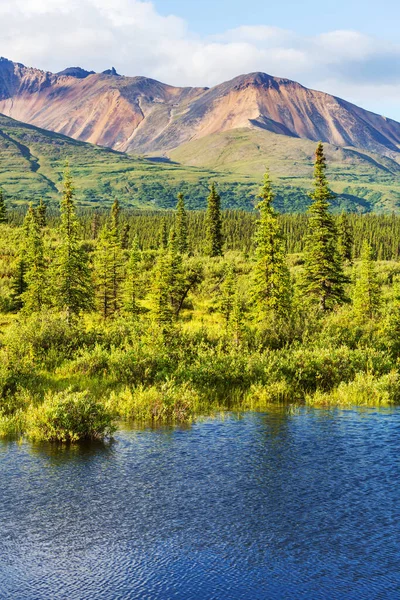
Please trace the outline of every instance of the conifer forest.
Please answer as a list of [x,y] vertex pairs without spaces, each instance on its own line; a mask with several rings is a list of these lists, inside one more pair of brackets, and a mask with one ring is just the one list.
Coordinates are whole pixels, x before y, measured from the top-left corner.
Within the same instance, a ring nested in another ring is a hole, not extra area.
[[314,185],[307,214],[278,214],[274,207],[274,183],[266,172],[254,212],[222,211],[219,187],[211,183],[206,211],[188,211],[183,193],[178,194],[176,209],[156,212],[124,210],[116,198],[110,211],[80,209],[76,204],[72,165],[66,166],[59,212],[48,208],[44,202],[12,210],[4,193],[0,191],[0,309],[1,313],[0,414],[0,436],[35,440],[64,441],[110,437],[121,420],[149,426],[164,423],[189,423],[201,415],[211,415],[223,411],[261,410],[274,404],[322,406],[374,406],[400,403],[400,218],[395,215],[331,213],[330,206],[333,197],[327,177],[323,145],[319,144],[315,153]]

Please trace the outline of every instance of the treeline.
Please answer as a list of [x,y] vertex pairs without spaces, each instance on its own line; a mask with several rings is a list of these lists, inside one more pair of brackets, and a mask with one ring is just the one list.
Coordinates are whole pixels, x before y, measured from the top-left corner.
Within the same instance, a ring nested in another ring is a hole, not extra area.
[[[347,220],[352,232],[353,243],[352,254],[354,258],[360,258],[363,243],[366,239],[372,247],[377,260],[400,260],[400,216],[395,214],[389,215],[347,213]],[[124,208],[121,213],[120,222],[129,246],[135,238],[141,250],[156,250],[159,246],[161,232],[164,227],[169,231],[173,226],[175,218],[175,211],[132,211]],[[258,214],[239,210],[222,210],[221,215],[225,251],[239,251],[249,254],[255,250],[255,236]],[[309,214],[278,214],[278,220],[284,233],[286,253],[291,254],[303,253],[309,220]],[[83,239],[88,240],[96,239],[101,228],[106,224],[109,217],[109,210],[82,210],[78,206],[77,210]],[[204,235],[206,215],[205,211],[187,211],[188,231],[188,243],[191,253],[202,253],[204,249]],[[10,225],[22,226],[26,209],[9,210],[7,219]],[[60,222],[59,212],[47,209],[47,223],[49,228],[56,229]],[[340,227],[341,215],[333,215],[334,222]]]
[[[65,171],[64,187],[56,238],[49,227],[46,206],[42,201],[37,207],[30,206],[21,227],[17,229],[16,256],[12,278],[12,308],[30,314],[51,307],[67,313],[68,317],[97,309],[104,319],[121,312],[133,316],[147,311],[159,325],[167,327],[177,320],[189,295],[204,279],[205,264],[199,257],[220,258],[228,248],[241,249],[249,259],[249,287],[247,299],[237,299],[237,276],[233,264],[226,264],[218,291],[225,304],[222,311],[228,322],[234,314],[238,328],[244,301],[257,320],[272,315],[292,319],[292,304],[302,293],[323,312],[349,300],[345,287],[350,281],[343,271],[344,267],[351,264],[355,254],[360,253],[369,270],[378,253],[386,251],[387,246],[377,242],[379,229],[376,220],[351,220],[344,212],[337,221],[329,211],[330,201],[334,198],[326,178],[326,161],[321,143],[316,152],[313,199],[307,218],[299,217],[291,221],[286,217],[279,217],[273,206],[275,196],[268,173],[259,197],[257,222],[247,214],[233,212],[222,215],[221,200],[214,183],[210,188],[206,212],[192,215],[186,211],[184,196],[180,192],[175,212],[166,216],[148,215],[122,218],[119,202],[115,200],[107,217],[96,214],[79,219],[75,203],[73,182],[69,169]],[[288,249],[303,253],[304,267],[299,282],[291,277],[287,260]],[[7,220],[4,198],[0,194],[0,223]],[[394,218],[390,222],[392,232],[397,222]]]

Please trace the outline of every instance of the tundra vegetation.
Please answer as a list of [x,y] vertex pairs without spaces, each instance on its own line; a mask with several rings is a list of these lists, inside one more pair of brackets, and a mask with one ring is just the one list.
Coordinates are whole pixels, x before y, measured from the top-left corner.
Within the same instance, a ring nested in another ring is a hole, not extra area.
[[312,406],[373,406],[397,404],[400,400],[400,219],[395,216],[331,214],[332,194],[326,176],[326,162],[322,144],[317,145],[313,188],[308,215],[278,215],[274,208],[274,188],[267,172],[259,195],[256,215],[238,211],[222,211],[217,187],[211,184],[206,213],[186,211],[184,195],[179,194],[176,211],[132,213],[122,210],[116,198],[109,213],[77,210],[73,180],[67,166],[59,214],[49,212],[43,202],[29,206],[26,212],[7,210],[7,200],[0,191],[0,308],[1,312],[0,415],[0,436],[68,442],[112,436],[117,420],[148,424],[191,422],[197,415],[226,410],[262,410],[274,403],[300,403]]

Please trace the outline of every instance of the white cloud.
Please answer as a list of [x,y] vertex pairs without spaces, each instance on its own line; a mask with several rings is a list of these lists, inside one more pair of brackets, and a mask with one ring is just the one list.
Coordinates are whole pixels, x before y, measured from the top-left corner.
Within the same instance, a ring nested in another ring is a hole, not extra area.
[[299,35],[294,32],[264,25],[244,26],[209,37],[201,37],[189,31],[187,23],[179,17],[160,15],[151,2],[135,0],[0,0],[0,54],[16,61],[48,70],[57,71],[69,66],[80,66],[98,71],[115,66],[119,72],[128,75],[147,75],[175,85],[213,85],[245,72],[260,71],[297,80],[306,85],[333,93],[368,108],[400,119],[398,100],[400,93],[400,46],[384,42],[355,31],[334,31],[308,37]]

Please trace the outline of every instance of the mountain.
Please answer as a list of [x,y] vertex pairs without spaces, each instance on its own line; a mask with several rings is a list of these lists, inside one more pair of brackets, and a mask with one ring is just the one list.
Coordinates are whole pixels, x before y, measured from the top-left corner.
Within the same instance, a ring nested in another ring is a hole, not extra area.
[[351,147],[385,156],[400,162],[400,123],[375,114],[329,94],[309,89],[295,82],[261,73],[242,75],[212,88],[181,88],[167,85],[145,77],[123,77],[112,68],[100,73],[89,72],[79,67],[71,67],[55,74],[28,67],[2,58],[0,62],[0,113],[28,123],[78,139],[130,153],[163,155],[190,141],[200,140],[208,136],[243,128],[255,131],[265,131],[289,137],[325,142],[340,147]]

